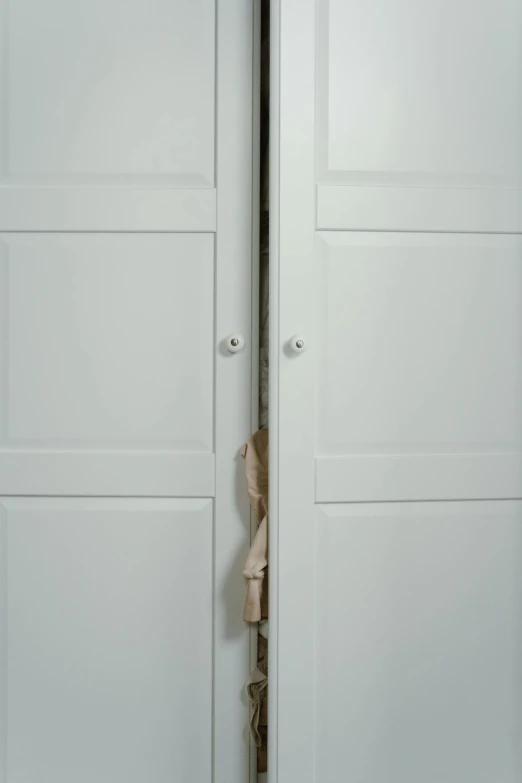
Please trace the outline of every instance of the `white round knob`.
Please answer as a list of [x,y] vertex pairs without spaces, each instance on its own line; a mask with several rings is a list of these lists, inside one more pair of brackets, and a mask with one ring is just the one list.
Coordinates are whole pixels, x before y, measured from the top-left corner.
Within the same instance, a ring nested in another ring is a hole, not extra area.
[[301,353],[305,351],[307,347],[305,339],[298,335],[294,335],[290,340],[289,344],[292,350],[296,353]]
[[225,340],[227,350],[231,353],[236,353],[242,350],[244,346],[245,342],[243,336],[240,334],[229,334]]

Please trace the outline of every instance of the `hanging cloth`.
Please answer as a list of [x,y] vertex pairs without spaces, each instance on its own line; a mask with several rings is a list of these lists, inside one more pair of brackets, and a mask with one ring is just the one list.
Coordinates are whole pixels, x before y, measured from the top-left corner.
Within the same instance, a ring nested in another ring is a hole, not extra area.
[[266,575],[268,548],[268,432],[265,428],[256,432],[242,448],[241,453],[245,461],[247,487],[251,503],[258,525],[258,529],[251,546],[245,565],[243,573],[247,586],[247,593],[243,618],[247,622],[257,622],[263,617],[268,617],[268,596]]

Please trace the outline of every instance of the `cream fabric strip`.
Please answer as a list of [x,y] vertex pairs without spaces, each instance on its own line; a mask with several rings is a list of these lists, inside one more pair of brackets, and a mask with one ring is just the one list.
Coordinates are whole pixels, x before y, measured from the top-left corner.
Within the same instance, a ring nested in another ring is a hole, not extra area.
[[247,622],[257,622],[263,617],[267,617],[267,595],[263,591],[263,584],[267,563],[268,541],[268,433],[267,429],[261,429],[254,434],[243,448],[241,453],[245,460],[247,486],[252,506],[259,526],[251,546],[244,569],[243,574],[247,583],[247,593],[243,618]]
[[267,685],[267,675],[262,672],[259,668],[255,668],[252,672],[247,683],[247,692],[250,703],[250,728],[252,736],[257,747],[260,747],[262,743],[262,738],[259,732],[259,720],[260,716],[262,699]]

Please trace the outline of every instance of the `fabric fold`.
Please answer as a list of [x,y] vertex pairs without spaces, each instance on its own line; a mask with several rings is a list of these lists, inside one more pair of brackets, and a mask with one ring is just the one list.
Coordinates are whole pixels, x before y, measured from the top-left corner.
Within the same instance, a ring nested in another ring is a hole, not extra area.
[[268,614],[268,598],[264,583],[267,566],[268,544],[268,432],[265,428],[256,432],[243,447],[241,452],[246,464],[246,473],[247,487],[252,508],[259,526],[251,546],[244,568],[243,575],[246,581],[247,591],[243,619],[247,622],[257,622]]
[[258,622],[261,618],[261,602],[263,591],[263,583],[267,561],[267,517],[264,517],[259,527],[249,552],[243,573],[243,575],[247,583],[247,595],[246,599],[243,619],[247,622]]
[[252,672],[247,683],[247,692],[250,703],[250,728],[252,736],[257,748],[261,747],[263,739],[259,729],[261,711],[263,699],[267,685],[267,675],[257,667]]

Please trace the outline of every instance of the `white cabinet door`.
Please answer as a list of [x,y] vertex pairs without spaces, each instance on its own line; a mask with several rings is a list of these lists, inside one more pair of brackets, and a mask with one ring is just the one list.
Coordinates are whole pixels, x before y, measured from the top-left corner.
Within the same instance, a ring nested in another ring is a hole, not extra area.
[[[431,0],[281,0],[274,8],[272,108],[275,143],[272,149],[272,382],[271,525],[272,621],[271,695],[272,783],[464,783],[517,783],[522,777],[522,161],[522,5],[516,0],[453,1]],[[307,350],[296,350],[295,334]]]
[[[249,767],[246,707],[240,693],[249,671],[249,635],[241,621],[243,592],[241,565],[249,537],[249,505],[238,474],[237,454],[251,427],[252,3],[248,1],[147,0],[0,0],[0,783],[206,783],[245,783]],[[226,350],[225,337],[242,333],[246,347],[235,355]]]

